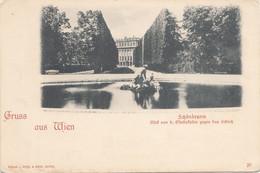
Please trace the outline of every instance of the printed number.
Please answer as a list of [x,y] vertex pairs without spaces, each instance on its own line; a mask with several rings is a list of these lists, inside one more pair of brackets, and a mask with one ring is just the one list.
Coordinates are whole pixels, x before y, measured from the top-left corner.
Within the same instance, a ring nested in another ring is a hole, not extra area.
[[252,163],[247,163],[247,165],[246,163],[247,167],[251,167],[252,165]]

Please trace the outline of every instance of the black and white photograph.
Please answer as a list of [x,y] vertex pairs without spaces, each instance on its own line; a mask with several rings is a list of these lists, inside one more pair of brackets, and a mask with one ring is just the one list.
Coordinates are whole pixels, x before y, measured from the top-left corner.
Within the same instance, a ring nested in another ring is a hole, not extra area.
[[43,6],[41,20],[41,72],[43,80],[41,90],[42,94],[41,103],[42,108],[81,109],[102,109],[136,111],[144,109],[174,109],[242,107],[242,87],[239,80],[242,73],[241,48],[241,19],[240,8],[234,5],[220,6],[190,6],[186,5],[177,10],[173,6],[165,7],[161,5],[150,8],[126,5],[95,8],[88,7],[68,8],[50,5]]
[[1,36],[0,51],[0,84],[0,107],[1,111],[0,122],[0,171],[10,173],[42,173],[124,172],[176,172],[180,173],[197,172],[257,172],[260,168],[260,48],[260,0],[86,0],[5,0],[0,6],[0,32]]

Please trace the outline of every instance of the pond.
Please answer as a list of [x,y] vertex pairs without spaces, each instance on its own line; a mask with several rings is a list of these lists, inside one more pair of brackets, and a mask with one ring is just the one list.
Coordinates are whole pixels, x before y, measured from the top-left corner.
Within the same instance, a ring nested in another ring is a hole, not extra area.
[[197,108],[210,108],[233,107],[240,107],[242,98],[242,88],[238,85],[214,85],[179,83],[160,82],[161,90],[151,95],[146,95],[139,93],[135,93],[129,90],[120,90],[121,85],[132,84],[129,82],[114,82],[108,83],[96,82],[92,83],[69,85],[47,85],[42,87],[42,108],[58,108],[81,109],[103,109],[136,111],[142,109],[174,109]]

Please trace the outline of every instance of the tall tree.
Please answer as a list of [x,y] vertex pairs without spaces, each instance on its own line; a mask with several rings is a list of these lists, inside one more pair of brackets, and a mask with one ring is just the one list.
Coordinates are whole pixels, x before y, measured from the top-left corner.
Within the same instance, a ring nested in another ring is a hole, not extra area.
[[152,66],[153,69],[159,71],[167,71],[167,68],[169,64],[173,64],[177,62],[177,53],[181,48],[181,42],[180,27],[179,27],[176,19],[167,9],[163,9],[157,17],[150,28],[147,31],[144,36],[144,63],[149,64],[150,68]]
[[234,7],[230,6],[221,8],[205,6],[203,7],[187,7],[184,12],[183,19],[183,27],[187,32],[187,41],[189,46],[186,50],[191,57],[199,66],[198,71],[202,73],[213,73],[220,70],[227,61],[231,61],[233,65],[233,70],[227,69],[228,67],[227,65],[225,71],[231,73],[241,73],[240,50],[240,12],[238,7]]
[[42,12],[41,26],[42,52],[42,60],[41,73],[44,73],[45,70],[49,68],[53,68],[53,67],[58,65],[58,58],[63,49],[62,38],[62,29],[66,28],[70,28],[69,19],[67,18],[65,13],[60,13],[57,7],[49,6],[45,7],[43,7]]
[[80,33],[82,47],[86,53],[85,57],[89,57],[89,61],[92,65],[93,63],[94,71],[95,73],[99,73],[103,69],[110,69],[115,67],[117,63],[117,50],[114,39],[113,38],[100,11],[93,11],[89,10],[84,13],[80,11],[78,14],[78,25]]
[[182,48],[180,30],[180,26],[178,25],[176,17],[171,14],[167,9],[165,12],[165,19],[166,23],[165,30],[165,45],[163,55],[165,65],[166,64],[174,64],[178,62],[177,55],[178,51]]

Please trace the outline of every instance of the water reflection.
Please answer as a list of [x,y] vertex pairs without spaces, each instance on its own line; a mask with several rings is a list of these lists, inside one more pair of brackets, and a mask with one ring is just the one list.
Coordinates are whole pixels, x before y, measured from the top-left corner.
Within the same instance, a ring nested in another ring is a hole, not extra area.
[[[112,83],[108,83],[102,84],[103,83],[99,84],[80,85],[72,86],[74,85],[62,86],[46,86],[42,87],[42,107],[49,108],[76,108],[97,109],[109,109],[111,100],[112,98],[112,93],[104,91],[99,91],[96,89],[101,89],[111,84]],[[95,88],[95,90],[92,89]]]
[[84,85],[72,85],[42,86],[42,107],[47,108],[71,108],[78,109],[76,108],[89,109],[117,109],[131,111],[129,110],[148,109],[170,109],[201,108],[233,107],[241,107],[242,91],[241,86],[211,85],[188,84],[182,83],[160,83],[162,89],[158,92],[148,94],[144,92],[137,93],[127,90],[127,91],[119,89],[121,85],[126,84],[126,82],[117,82],[115,83],[92,83]]
[[188,108],[186,100],[187,90],[186,92],[187,85],[186,83],[182,83],[177,89],[179,94],[179,104],[178,108],[183,109],[184,109]]
[[112,94],[108,92],[104,91],[87,91],[83,92],[79,92],[72,94],[70,92],[67,98],[69,98],[67,102],[64,107],[67,108],[78,108],[97,109],[109,109],[112,96]]
[[154,96],[146,93],[141,92],[135,93],[137,92],[133,93],[134,97],[135,102],[136,100],[137,105],[138,105],[145,109],[151,109],[153,108],[152,104],[153,105],[152,101],[153,103],[155,100],[155,98],[153,97]]
[[189,108],[198,108],[227,107],[240,107],[241,105],[242,95],[242,91],[241,86],[235,86],[215,85],[207,85],[189,84],[187,87],[187,94],[186,98],[187,104]]

